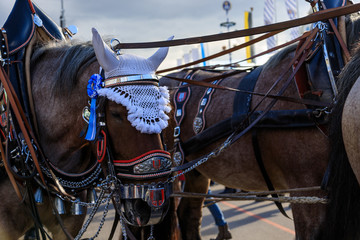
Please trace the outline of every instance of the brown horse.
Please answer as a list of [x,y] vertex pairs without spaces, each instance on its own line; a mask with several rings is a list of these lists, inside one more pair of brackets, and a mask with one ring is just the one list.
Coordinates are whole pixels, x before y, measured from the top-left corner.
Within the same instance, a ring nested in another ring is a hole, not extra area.
[[359,134],[359,110],[358,106],[359,102],[359,98],[358,94],[360,81],[359,80],[360,72],[359,68],[360,60],[360,53],[358,45],[351,60],[344,68],[338,79],[339,85],[339,96],[335,107],[332,112],[332,118],[330,128],[331,152],[330,151],[329,178],[327,188],[329,191],[329,198],[330,202],[327,211],[326,220],[323,228],[324,236],[322,239],[339,239],[343,240],[352,239],[359,239],[360,235],[360,216],[359,218],[360,206],[359,201],[360,197],[359,176],[359,147],[358,143],[359,139],[358,132]]
[[[0,191],[1,202],[0,211],[0,239],[19,239],[34,223],[29,208],[36,208],[40,220],[52,235],[52,239],[63,239],[75,237],[81,228],[87,212],[71,215],[69,194],[76,197],[82,202],[86,202],[84,192],[98,183],[102,193],[107,193],[112,198],[123,222],[139,227],[158,224],[163,219],[170,205],[169,195],[171,191],[171,182],[167,181],[170,174],[171,161],[169,153],[165,151],[160,133],[167,125],[169,107],[166,89],[157,87],[157,81],[152,75],[166,56],[168,48],[162,48],[148,59],[127,54],[117,56],[103,41],[97,31],[93,28],[93,43],[72,44],[68,43],[51,44],[37,46],[32,55],[31,68],[31,89],[38,132],[37,131],[39,145],[46,159],[42,159],[41,164],[47,183],[52,183],[52,175],[48,176],[49,170],[54,173],[67,193],[63,195],[50,186],[41,188],[52,190],[49,194],[45,194],[41,205],[34,206],[29,197],[41,181],[31,181],[32,189],[27,196],[23,185],[19,182],[19,188],[24,197],[24,203],[18,199],[7,176],[2,177]],[[52,201],[57,196],[61,196],[67,201],[66,214],[60,215],[68,235],[65,234],[55,216]],[[101,82],[89,82],[89,79],[101,80],[100,75],[91,76],[99,72],[100,66],[104,71],[104,88]],[[169,239],[170,235],[163,231],[154,231],[154,236],[158,239]],[[83,127],[89,125],[86,138],[80,137]],[[90,120],[84,113],[88,112],[90,100]],[[98,99],[89,97],[94,93],[99,94]],[[92,118],[96,124],[91,128]],[[142,239],[137,234],[136,239]],[[104,169],[102,174],[100,165]]]
[[[268,190],[257,162],[255,154],[260,154],[267,172],[276,190],[317,186],[321,185],[328,161],[329,151],[329,143],[328,138],[316,125],[296,127],[280,124],[276,127],[257,127],[240,138],[218,156],[210,159],[186,175],[185,191],[192,192],[207,193],[209,179],[229,187],[245,190],[261,191]],[[208,89],[190,84],[190,97],[187,101],[184,115],[180,129],[180,140],[185,143],[186,162],[196,159],[210,152],[225,141],[224,135],[214,141],[208,137],[206,141],[211,141],[210,145],[206,144],[193,146],[198,141],[189,141],[186,146],[186,141],[194,137],[196,133],[202,126],[196,118],[201,116],[201,111],[205,111],[205,130],[232,116],[234,109],[235,92],[218,89],[212,94],[210,103],[202,110],[200,102]],[[291,204],[296,234],[296,239],[316,239],[321,235],[320,226],[323,221],[326,207],[322,204]],[[257,93],[266,93],[280,76],[294,56],[295,46],[287,48],[275,55],[264,65],[253,91]],[[183,239],[200,239],[199,231],[201,219],[201,209],[203,201],[198,199],[182,198],[178,211]],[[195,69],[168,74],[169,77],[184,78],[189,77],[193,80],[208,79],[222,74],[226,75],[230,72]],[[223,78],[219,85],[233,88],[237,88],[239,84],[249,73],[240,71],[239,74]],[[283,101],[277,101],[271,110],[292,110],[307,108],[301,104]],[[354,18],[348,18],[348,36],[353,36],[349,41],[350,46],[358,36],[354,36],[350,27],[356,27],[359,21]],[[293,97],[298,95],[297,87],[293,81],[284,92],[283,96]],[[312,196],[325,197],[325,191],[315,191],[289,194],[293,196]],[[165,77],[161,80],[162,84],[173,87],[178,86],[177,82]],[[253,95],[250,108],[251,111],[263,98]],[[272,100],[266,98],[259,106],[258,110],[264,110]],[[256,153],[253,147],[254,136],[259,149]],[[283,84],[279,83],[271,93],[279,91]],[[288,71],[283,79],[287,79],[292,71]],[[174,99],[181,96],[174,96],[174,90],[172,94]],[[249,97],[243,100],[249,102]]]

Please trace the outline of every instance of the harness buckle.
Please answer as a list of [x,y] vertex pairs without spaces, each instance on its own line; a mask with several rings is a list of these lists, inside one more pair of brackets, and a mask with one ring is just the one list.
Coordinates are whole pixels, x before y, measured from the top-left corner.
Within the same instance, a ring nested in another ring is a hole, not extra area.
[[180,136],[180,126],[178,126],[174,128],[174,137],[176,138]]

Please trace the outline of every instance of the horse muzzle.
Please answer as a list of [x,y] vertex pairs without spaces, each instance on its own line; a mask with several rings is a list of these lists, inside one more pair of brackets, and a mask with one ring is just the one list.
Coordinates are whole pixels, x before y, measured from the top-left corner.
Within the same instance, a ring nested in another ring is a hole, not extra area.
[[138,185],[130,184],[120,185],[120,202],[120,210],[122,215],[128,224],[135,226],[140,227],[157,224],[162,221],[165,216],[166,215],[170,205],[169,203],[170,195],[172,192],[172,183],[165,182],[167,183],[154,183],[147,185]]
[[131,182],[136,181],[151,181],[151,184],[120,184],[120,188],[119,197],[120,201],[117,206],[118,212],[120,212],[128,224],[139,227],[157,224],[162,221],[166,214],[170,205],[169,202],[170,195],[172,192],[172,183],[166,182],[158,182],[158,179],[166,179],[171,173],[171,169],[172,163],[170,153],[162,150],[153,150],[133,159],[127,160],[113,160],[114,168],[118,179],[126,179]]

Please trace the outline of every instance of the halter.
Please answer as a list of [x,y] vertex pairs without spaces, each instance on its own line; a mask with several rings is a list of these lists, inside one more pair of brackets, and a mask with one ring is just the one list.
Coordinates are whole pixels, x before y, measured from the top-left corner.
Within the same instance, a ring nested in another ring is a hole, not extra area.
[[[171,169],[172,165],[171,156],[169,152],[161,150],[152,150],[131,159],[126,159],[118,160],[114,158],[107,136],[107,132],[104,115],[96,112],[96,100],[98,96],[105,97],[117,103],[125,106],[128,111],[128,119],[135,128],[141,132],[150,134],[159,133],[167,126],[167,117],[165,113],[171,110],[166,106],[168,103],[168,94],[165,88],[160,89],[158,85],[158,79],[154,74],[132,75],[128,76],[114,77],[103,80],[101,76],[97,74],[91,77],[88,84],[88,94],[91,99],[89,126],[86,138],[88,140],[96,140],[97,154],[97,159],[99,163],[106,164],[103,160],[107,159],[108,169],[108,175],[114,175],[118,182],[117,190],[119,189],[117,196],[120,201],[120,206],[116,206],[117,211],[121,214],[128,224],[136,226],[140,226],[153,225],[158,223],[163,219],[167,212],[169,204],[167,200],[172,192],[172,183],[168,182],[154,183],[137,185],[131,184],[122,184],[120,179],[143,180],[151,182],[156,178],[168,178],[172,172]],[[134,211],[138,210],[139,202],[146,203],[147,214],[145,219],[135,216]],[[153,102],[152,106],[144,105],[140,98],[146,98],[146,104]],[[148,97],[144,92],[145,90],[150,91]],[[139,92],[139,96],[134,95]],[[97,120],[96,116],[101,116]],[[154,117],[154,121],[150,120]],[[138,96],[140,100],[136,99]],[[150,107],[157,110],[150,109]]]

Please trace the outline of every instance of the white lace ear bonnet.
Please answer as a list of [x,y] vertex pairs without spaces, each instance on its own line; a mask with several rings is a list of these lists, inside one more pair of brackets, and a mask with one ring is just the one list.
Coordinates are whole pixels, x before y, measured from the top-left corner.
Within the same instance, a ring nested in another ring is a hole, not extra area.
[[147,59],[142,57],[129,54],[116,55],[107,45],[102,39],[97,30],[93,28],[92,30],[93,36],[92,40],[96,56],[98,61],[105,73],[105,79],[103,83],[103,87],[96,90],[97,94],[126,107],[128,111],[128,119],[133,126],[142,133],[152,134],[155,133],[160,133],[163,129],[167,127],[169,118],[166,113],[169,113],[171,109],[169,103],[169,93],[167,87],[159,87],[157,77],[155,73],[157,69],[168,53],[168,48],[161,48],[153,55]]

